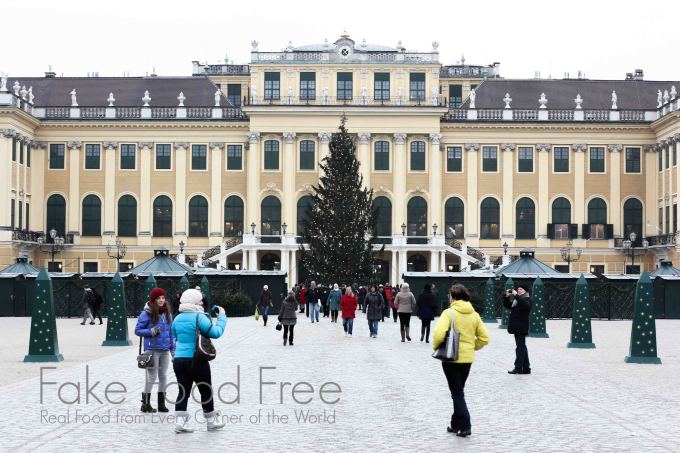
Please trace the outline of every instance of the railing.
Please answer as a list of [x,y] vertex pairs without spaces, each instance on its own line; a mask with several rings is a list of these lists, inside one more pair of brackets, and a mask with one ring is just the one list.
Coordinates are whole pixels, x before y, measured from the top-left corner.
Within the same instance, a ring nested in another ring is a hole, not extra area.
[[87,107],[80,109],[80,114],[81,118],[88,119],[101,119],[105,118],[105,114],[106,110],[104,107]]
[[250,69],[249,65],[216,64],[212,64],[210,65],[201,65],[197,67],[198,71],[195,71],[193,75],[250,75]]
[[212,247],[203,252],[202,256],[203,260],[206,260],[220,253],[221,251],[221,247],[222,246],[219,245]]
[[442,96],[417,98],[412,98],[406,95],[381,99],[377,99],[367,94],[364,96],[361,95],[347,99],[330,96],[313,96],[305,97],[281,95],[280,97],[275,98],[259,96],[247,99],[249,105],[270,105],[293,106],[339,106],[404,107],[412,107],[416,106],[429,107],[441,107],[446,106],[446,100]]
[[650,247],[655,246],[676,246],[676,234],[672,233],[670,234],[646,237]]
[[198,118],[212,118],[212,109],[208,107],[188,107],[187,110],[187,118],[193,119]]
[[538,110],[513,110],[513,119],[515,120],[534,121],[538,120]]
[[584,110],[584,121],[609,121],[609,110]]
[[319,63],[317,62],[348,64],[360,62],[377,63],[429,64],[434,64],[438,63],[438,53],[406,52],[362,52],[359,45],[356,52],[346,58],[341,57],[334,52],[329,51],[300,51],[278,52],[251,52],[251,63],[267,62],[284,63]]
[[548,110],[548,119],[551,121],[574,121],[574,110]]
[[502,120],[503,116],[503,109],[478,109],[478,120]]
[[240,108],[230,107],[228,108],[222,108],[222,119],[228,119],[247,120],[248,117]]
[[634,110],[622,110],[620,113],[620,121],[645,121],[645,115],[644,111]]
[[462,244],[459,240],[451,238],[448,238],[445,240],[445,244],[455,249],[463,251],[462,250]]
[[67,107],[47,107],[45,110],[45,118],[68,118],[70,114],[70,109]]
[[238,236],[232,238],[224,242],[225,251],[236,246],[243,243],[243,236]]
[[260,243],[281,243],[283,238],[279,235],[259,235]]
[[152,107],[151,110],[151,117],[154,119],[171,119],[176,118],[177,113],[177,109],[173,107]]
[[117,107],[115,111],[116,118],[123,119],[136,119],[141,118],[141,107]]
[[444,116],[445,119],[450,120],[466,120],[468,115],[468,110],[466,109],[450,109]]
[[27,230],[14,229],[12,232],[12,240],[15,241],[33,242],[37,242],[38,238],[45,234],[42,232],[29,231]]
[[427,236],[407,236],[407,244],[412,244],[419,245],[428,244],[429,242],[429,237]]
[[479,261],[484,262],[484,258],[485,256],[483,252],[481,250],[468,246],[467,249],[467,255],[471,256]]
[[479,66],[458,66],[455,65],[451,66],[443,66],[440,72],[440,77],[469,77],[482,78],[488,76],[490,68]]

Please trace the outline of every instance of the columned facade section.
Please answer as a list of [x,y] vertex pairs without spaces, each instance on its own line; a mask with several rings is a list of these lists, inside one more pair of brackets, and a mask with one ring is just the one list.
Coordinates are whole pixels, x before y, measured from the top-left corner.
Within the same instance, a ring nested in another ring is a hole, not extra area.
[[[295,211],[296,205],[295,195],[296,181],[296,164],[297,160],[295,155],[296,143],[296,132],[283,132],[283,157],[282,161],[283,179],[283,209],[282,224],[287,223],[291,229],[296,228],[296,215]],[[281,260],[283,266],[284,259],[282,255]],[[294,234],[300,234],[296,230]]]
[[223,202],[222,198],[222,174],[223,168],[222,159],[225,146],[224,142],[210,142],[209,146],[211,154],[211,182],[210,223],[209,246],[215,246],[220,245],[224,234],[223,230],[222,213]]
[[80,151],[83,143],[79,141],[69,141],[67,144],[69,163],[69,194],[67,228],[67,232],[74,235],[74,241],[77,241],[80,235],[80,207],[81,203],[80,188]]
[[[140,151],[140,175],[139,216],[138,245],[151,245],[151,218],[152,214],[151,205],[151,171],[152,159],[151,154],[153,147],[153,143],[149,142],[141,142],[138,144]],[[115,207],[118,203],[114,198],[113,204]]]
[[[249,225],[254,222],[259,228],[260,222],[259,206],[260,178],[260,132],[252,132],[248,133],[249,147],[246,160],[247,166],[247,181],[246,210],[244,220],[245,226]],[[249,264],[248,269],[253,269]]]
[[394,202],[393,211],[393,226],[401,225],[406,220],[405,200],[406,188],[406,146],[405,146],[407,134],[403,133],[394,133],[394,160],[393,183]]
[[175,184],[174,223],[174,243],[177,244],[187,238],[187,221],[186,217],[187,207],[186,178],[187,180],[187,157],[189,144],[185,142],[175,142],[174,146],[176,158],[175,162],[176,166],[175,175]]

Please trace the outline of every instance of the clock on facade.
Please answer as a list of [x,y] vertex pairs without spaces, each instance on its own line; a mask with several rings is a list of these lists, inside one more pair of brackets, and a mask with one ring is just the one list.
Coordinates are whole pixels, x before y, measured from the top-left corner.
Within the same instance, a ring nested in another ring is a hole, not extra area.
[[341,46],[338,51],[338,52],[342,58],[347,58],[349,57],[351,53],[351,49],[350,47],[345,45],[346,46]]

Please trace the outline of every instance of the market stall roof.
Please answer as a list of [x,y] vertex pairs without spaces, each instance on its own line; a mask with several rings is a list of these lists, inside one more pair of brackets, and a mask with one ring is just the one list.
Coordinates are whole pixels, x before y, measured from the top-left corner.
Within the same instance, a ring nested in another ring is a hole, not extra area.
[[181,273],[181,275],[188,273],[193,273],[193,269],[186,265],[180,263],[169,256],[169,251],[165,246],[161,246],[154,250],[154,256],[141,264],[128,271],[129,273],[139,275],[147,275],[152,274],[155,276],[164,273]]
[[427,277],[434,278],[438,277],[457,278],[468,278],[473,277],[484,278],[495,277],[494,273],[490,271],[472,271],[468,272],[404,272],[402,275],[405,277]]
[[279,270],[270,270],[272,271],[260,270],[255,271],[253,270],[219,270],[214,268],[208,267],[200,267],[193,270],[194,275],[230,275],[234,276],[243,275],[263,275],[282,276],[286,276],[287,272]]
[[558,274],[565,275],[539,260],[535,258],[535,252],[530,249],[524,249],[520,251],[520,257],[516,260],[509,264],[494,271],[495,276],[511,276],[514,274],[527,274],[537,276],[541,275],[541,278],[546,278],[545,275]]
[[511,278],[515,280],[520,279],[535,279],[539,277],[544,280],[547,279],[572,279],[576,280],[582,275],[587,279],[595,279],[598,277],[596,275],[589,273],[565,273],[557,272],[556,274],[530,273],[503,273],[502,275],[506,277]]
[[654,271],[650,273],[650,278],[661,277],[680,276],[680,270],[672,266],[672,261],[668,260],[662,260],[659,267]]
[[16,262],[13,264],[2,270],[0,270],[0,274],[23,274],[38,273],[39,269],[31,264],[28,263],[28,254],[21,253],[20,255],[16,257]]

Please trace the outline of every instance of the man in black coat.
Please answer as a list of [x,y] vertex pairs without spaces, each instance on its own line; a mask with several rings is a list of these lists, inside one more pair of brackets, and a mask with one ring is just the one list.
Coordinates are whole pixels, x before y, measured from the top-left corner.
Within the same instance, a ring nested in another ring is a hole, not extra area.
[[506,290],[503,303],[505,307],[511,310],[508,323],[508,333],[513,334],[515,339],[516,347],[516,359],[514,365],[514,369],[507,372],[510,374],[531,374],[530,364],[526,344],[526,339],[529,329],[529,317],[532,305],[527,285],[520,285],[517,290]]

